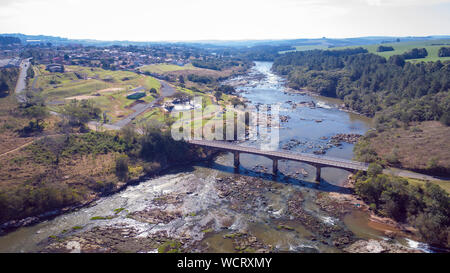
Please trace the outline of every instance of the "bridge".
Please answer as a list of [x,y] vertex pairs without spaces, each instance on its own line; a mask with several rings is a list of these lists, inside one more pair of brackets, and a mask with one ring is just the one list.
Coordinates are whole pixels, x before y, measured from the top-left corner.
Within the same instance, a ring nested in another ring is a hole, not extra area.
[[273,166],[272,170],[274,175],[278,173],[278,160],[288,160],[306,163],[315,167],[316,169],[316,181],[320,183],[321,177],[321,168],[327,167],[331,167],[345,170],[350,172],[361,171],[367,172],[368,168],[368,164],[354,161],[336,158],[312,155],[303,153],[295,154],[287,152],[275,151],[268,151],[262,150],[252,147],[246,147],[227,142],[219,141],[195,140],[188,140],[187,143],[198,146],[221,150],[234,153],[234,166],[239,168],[240,162],[239,157],[240,153],[244,153],[264,156],[273,160]]

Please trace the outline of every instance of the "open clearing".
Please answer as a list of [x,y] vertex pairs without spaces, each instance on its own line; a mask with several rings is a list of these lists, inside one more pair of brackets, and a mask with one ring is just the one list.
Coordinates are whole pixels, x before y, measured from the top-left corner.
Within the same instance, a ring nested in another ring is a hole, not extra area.
[[414,126],[410,126],[408,130],[401,128],[387,130],[381,133],[377,133],[377,136],[370,139],[371,146],[381,158],[386,158],[391,154],[395,152],[397,155],[402,167],[407,169],[424,170],[428,168],[427,164],[432,161],[441,166],[450,169],[450,145],[448,138],[450,134],[450,127],[444,125],[437,121],[425,121]]
[[194,67],[192,64],[187,64],[183,66],[182,66],[171,64],[161,63],[163,64],[154,64],[141,67],[140,70],[143,72],[147,72],[159,74],[163,74],[167,72],[179,71],[184,70],[201,70],[201,68]]
[[[98,68],[75,66],[66,66],[64,73],[51,73],[45,70],[43,65],[37,67],[38,70],[35,87],[39,89],[48,101],[65,101],[73,99],[80,100],[86,99],[91,100],[107,114],[112,122],[114,122],[123,117],[133,112],[129,108],[136,101],[125,98],[137,88],[143,87],[148,95],[140,99],[147,103],[153,101],[157,95],[148,93],[151,88],[156,89],[158,94],[161,87],[160,82],[155,78],[127,71],[111,71]],[[54,107],[53,110],[58,112],[58,107]]]
[[239,67],[235,67],[227,69],[221,71],[196,67],[191,64],[187,64],[183,66],[181,66],[170,64],[155,64],[141,67],[140,70],[143,72],[148,72],[163,75],[173,75],[177,76],[181,75],[186,76],[193,74],[199,76],[206,76],[214,78],[227,77],[237,70],[239,70]]

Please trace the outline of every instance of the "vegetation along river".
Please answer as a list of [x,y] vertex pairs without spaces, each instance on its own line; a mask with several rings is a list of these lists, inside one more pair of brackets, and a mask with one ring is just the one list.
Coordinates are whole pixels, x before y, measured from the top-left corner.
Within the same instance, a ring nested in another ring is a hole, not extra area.
[[[264,157],[242,154],[239,172],[234,171],[232,154],[222,154],[212,162],[174,169],[161,176],[127,188],[119,193],[101,199],[90,206],[29,227],[21,228],[0,238],[0,252],[66,252],[70,251],[103,252],[172,252],[176,251],[197,252],[340,252],[359,239],[387,240],[383,225],[370,225],[366,213],[351,207],[342,208],[334,203],[328,204],[327,194],[332,193],[344,193],[349,190],[343,186],[349,174],[345,171],[331,168],[323,168],[321,185],[314,182],[315,168],[296,162],[279,161],[280,174],[275,178],[271,175],[272,161]],[[257,62],[249,74],[232,79],[227,82],[236,86],[242,97],[252,104],[281,104],[280,115],[287,117],[281,124],[279,149],[292,152],[323,153],[328,156],[351,159],[353,144],[331,139],[337,134],[363,134],[371,127],[370,120],[361,116],[339,110],[337,106],[341,102],[304,93],[292,92],[285,88],[283,79],[271,72],[271,62]],[[406,238],[396,237],[393,242],[412,248],[425,248],[421,244]],[[257,145],[257,142],[248,142],[241,145]]]

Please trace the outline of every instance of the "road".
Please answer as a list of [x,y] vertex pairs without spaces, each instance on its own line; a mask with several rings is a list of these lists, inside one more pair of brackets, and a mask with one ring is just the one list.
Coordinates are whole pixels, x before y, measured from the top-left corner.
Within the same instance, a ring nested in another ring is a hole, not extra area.
[[[175,88],[163,80],[159,80],[161,85],[160,92],[160,97],[149,103],[141,103],[136,105],[131,108],[134,112],[121,120],[113,124],[103,124],[102,126],[107,129],[114,130],[118,130],[122,128],[133,121],[136,117],[140,115],[146,111],[154,107],[157,103],[161,101],[166,97],[173,96],[176,92]],[[90,122],[90,124],[94,126],[98,126],[100,124],[96,122]]]
[[405,170],[394,168],[388,168],[390,169],[385,169],[383,170],[383,174],[398,176],[406,178],[418,179],[419,180],[439,181],[445,180],[445,178],[439,178],[428,175],[418,173],[407,170]]
[[[259,155],[265,156],[271,158],[293,160],[313,164],[311,165],[317,164],[323,167],[325,166],[345,169],[349,171],[359,170],[368,171],[368,164],[344,159],[321,156],[306,154],[293,154],[285,152],[271,151],[263,151],[256,148],[239,146],[238,145],[224,142],[199,140],[190,140],[186,142],[196,145],[204,146],[212,148],[216,148],[232,152],[234,151]],[[442,181],[447,179],[441,178],[414,172],[407,170],[392,168],[382,170],[384,174],[406,178],[410,178],[422,180],[435,181]]]
[[176,92],[175,88],[170,85],[166,82],[161,80],[159,80],[161,84],[160,93],[160,97],[151,102],[146,104],[142,103],[136,105],[131,108],[134,112],[125,118],[113,124],[113,127],[119,128],[119,129],[125,126],[131,122],[138,116],[148,110],[154,107],[154,105],[161,101],[166,97],[173,96]]
[[359,171],[357,170],[368,171],[368,164],[344,159],[319,156],[308,154],[294,154],[286,152],[274,151],[266,151],[262,150],[252,147],[245,147],[230,143],[218,141],[194,140],[189,140],[188,143],[201,146],[219,149],[228,151],[233,152],[239,152],[260,155],[275,159],[283,159],[302,162],[308,163],[314,165],[318,165],[321,167],[332,167],[339,168],[351,171]]
[[19,102],[24,102],[25,100],[25,96],[24,91],[26,90],[27,86],[26,80],[28,68],[30,67],[30,63],[29,59],[28,59],[21,61],[20,67],[20,71],[15,90],[16,95]]

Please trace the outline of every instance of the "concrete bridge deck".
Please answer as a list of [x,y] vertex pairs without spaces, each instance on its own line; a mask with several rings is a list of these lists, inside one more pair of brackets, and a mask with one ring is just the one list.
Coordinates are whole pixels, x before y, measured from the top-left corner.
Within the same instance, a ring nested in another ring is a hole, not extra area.
[[194,140],[187,140],[189,144],[211,148],[217,149],[234,153],[234,164],[236,168],[240,165],[239,158],[239,153],[245,153],[259,155],[267,157],[273,160],[273,172],[275,175],[278,171],[278,160],[290,160],[309,164],[316,167],[316,181],[320,181],[320,169],[326,167],[330,167],[342,169],[352,172],[358,171],[362,171],[366,172],[368,169],[368,164],[354,161],[336,158],[306,154],[305,153],[297,154],[279,151],[266,151],[251,147],[247,147],[241,146],[231,143],[220,141]]

